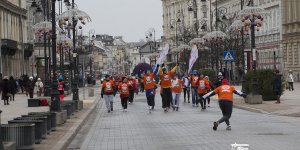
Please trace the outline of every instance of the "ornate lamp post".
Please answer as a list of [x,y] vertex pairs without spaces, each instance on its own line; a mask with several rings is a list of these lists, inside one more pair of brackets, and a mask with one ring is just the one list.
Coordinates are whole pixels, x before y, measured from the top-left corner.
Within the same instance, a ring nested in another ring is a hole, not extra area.
[[81,25],[85,25],[87,21],[88,22],[91,21],[90,17],[84,12],[76,8],[75,9],[75,4],[74,0],[72,0],[72,9],[66,11],[61,14],[58,18],[61,22],[65,29],[71,29],[73,33],[73,59],[74,77],[72,82],[72,86],[73,100],[76,104],[75,106],[78,106],[79,97],[78,90],[78,86],[79,78],[77,58],[78,57],[77,53],[76,44],[76,27],[78,26],[79,29],[83,29]]
[[[94,36],[95,32],[95,31],[96,30],[93,29],[89,30],[89,51],[90,55],[94,54],[93,53],[93,49],[92,51],[93,46],[93,42],[95,38],[95,34]],[[92,61],[92,57],[91,55],[90,57],[90,65],[89,63],[90,67],[90,75],[91,77],[93,73],[92,68],[93,64]]]
[[255,34],[255,30],[259,31],[262,25],[263,21],[264,18],[261,16],[265,14],[265,10],[262,8],[258,7],[254,7],[254,1],[252,0],[251,3],[251,7],[248,7],[242,10],[239,14],[242,18],[241,20],[244,24],[244,31],[247,32],[251,31],[251,42],[252,56],[253,62],[252,62],[254,74],[253,75],[252,87],[253,89],[252,93],[253,95],[257,95],[258,93],[258,85],[256,71],[256,65],[257,67],[256,60],[256,53]]

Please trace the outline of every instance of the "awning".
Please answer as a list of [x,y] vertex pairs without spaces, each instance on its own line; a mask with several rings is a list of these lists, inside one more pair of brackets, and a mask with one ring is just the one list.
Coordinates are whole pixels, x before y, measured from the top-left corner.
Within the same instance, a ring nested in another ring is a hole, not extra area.
[[34,49],[33,48],[33,44],[28,43],[24,43],[24,58],[28,58],[32,56]]
[[2,55],[7,55],[14,56],[17,50],[18,50],[18,46],[17,41],[12,40],[8,39],[1,39],[1,51]]

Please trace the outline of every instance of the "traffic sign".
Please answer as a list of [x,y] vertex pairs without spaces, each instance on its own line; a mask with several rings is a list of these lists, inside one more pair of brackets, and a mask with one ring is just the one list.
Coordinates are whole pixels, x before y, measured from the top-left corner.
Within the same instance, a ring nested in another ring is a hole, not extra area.
[[224,51],[224,61],[226,62],[230,62],[234,61],[234,52],[231,50],[227,50],[229,51]]

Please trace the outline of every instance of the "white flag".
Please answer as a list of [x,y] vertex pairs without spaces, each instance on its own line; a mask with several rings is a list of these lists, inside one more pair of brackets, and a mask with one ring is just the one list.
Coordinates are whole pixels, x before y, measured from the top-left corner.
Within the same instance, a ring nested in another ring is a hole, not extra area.
[[190,72],[194,64],[198,58],[198,50],[196,45],[193,45],[192,50],[190,56],[189,64],[189,68],[188,72]]
[[153,71],[155,71],[157,67],[158,64],[161,65],[166,57],[169,51],[169,44],[166,44],[162,51],[161,52],[158,58],[157,59],[156,64]]

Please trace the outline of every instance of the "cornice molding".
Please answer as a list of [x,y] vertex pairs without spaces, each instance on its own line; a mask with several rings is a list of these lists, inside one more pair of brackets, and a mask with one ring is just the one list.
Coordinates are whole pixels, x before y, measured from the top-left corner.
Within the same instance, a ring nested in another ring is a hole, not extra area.
[[27,15],[27,10],[23,8],[21,8],[11,3],[6,0],[0,0],[0,8],[3,10],[8,11],[16,15],[22,16],[23,18],[27,18],[26,13]]

